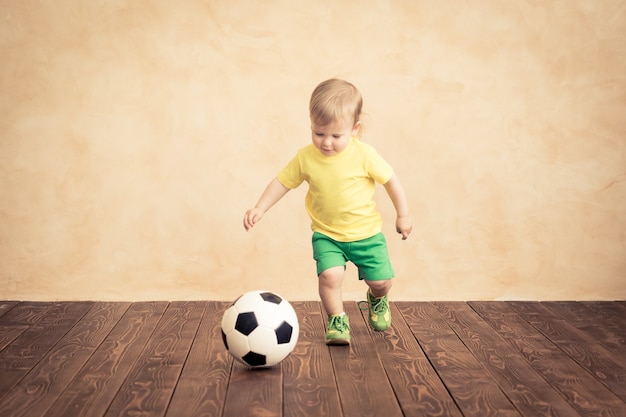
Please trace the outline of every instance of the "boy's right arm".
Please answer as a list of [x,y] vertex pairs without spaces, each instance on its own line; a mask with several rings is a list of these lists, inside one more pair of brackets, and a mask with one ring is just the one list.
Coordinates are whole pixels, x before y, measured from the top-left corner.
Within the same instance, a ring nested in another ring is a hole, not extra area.
[[290,189],[286,187],[275,178],[268,184],[268,185],[256,204],[255,207],[247,211],[244,216],[243,222],[244,228],[248,231],[261,219],[267,210],[268,210],[285,195]]

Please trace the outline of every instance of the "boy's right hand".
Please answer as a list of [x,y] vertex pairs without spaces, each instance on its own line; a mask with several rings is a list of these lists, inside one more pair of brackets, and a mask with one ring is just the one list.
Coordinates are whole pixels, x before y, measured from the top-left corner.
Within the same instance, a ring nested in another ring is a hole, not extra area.
[[243,225],[246,231],[248,231],[260,220],[261,220],[265,212],[263,209],[256,207],[249,210],[245,213],[243,221]]

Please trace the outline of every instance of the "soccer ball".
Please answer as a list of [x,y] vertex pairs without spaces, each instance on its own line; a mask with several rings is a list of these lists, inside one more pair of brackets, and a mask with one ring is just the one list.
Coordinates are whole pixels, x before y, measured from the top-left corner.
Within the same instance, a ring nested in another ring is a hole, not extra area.
[[280,362],[289,355],[297,343],[299,332],[299,325],[296,313],[291,305],[279,295],[269,291],[250,291],[240,296],[224,313],[221,324],[222,339],[227,350],[237,361],[254,368],[270,367]]

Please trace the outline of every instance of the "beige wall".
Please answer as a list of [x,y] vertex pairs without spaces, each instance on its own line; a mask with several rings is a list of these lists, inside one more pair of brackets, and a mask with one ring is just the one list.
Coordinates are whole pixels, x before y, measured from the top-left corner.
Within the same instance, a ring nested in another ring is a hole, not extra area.
[[[621,0],[405,1],[106,1],[102,0],[0,1],[0,298],[42,300],[71,299],[133,300],[156,299],[231,299],[247,289],[270,288],[293,300],[318,299],[308,222],[303,206],[304,186],[288,194],[250,234],[241,228],[242,213],[255,202],[266,183],[309,138],[307,101],[316,83],[334,75],[353,81],[365,97],[365,140],[375,145],[395,168],[408,193],[414,221],[414,235],[403,243],[394,232],[394,211],[382,187],[377,195],[397,276],[393,298],[406,300],[523,299],[626,299],[626,2]],[[346,299],[361,299],[365,290],[351,266],[344,286]]]

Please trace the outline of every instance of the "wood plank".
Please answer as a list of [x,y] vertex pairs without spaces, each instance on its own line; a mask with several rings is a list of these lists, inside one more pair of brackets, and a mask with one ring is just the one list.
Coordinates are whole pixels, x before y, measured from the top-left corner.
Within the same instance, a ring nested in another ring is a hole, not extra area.
[[9,344],[23,333],[27,329],[42,319],[46,312],[52,305],[52,303],[30,302],[19,303],[15,302],[0,302],[0,306],[4,307],[0,316],[0,351],[6,348]]
[[282,390],[283,385],[282,372],[282,363],[268,368],[250,368],[238,362],[233,362],[231,374],[222,417],[260,416],[267,417],[282,417],[282,403],[283,399]]
[[504,416],[511,417],[520,415],[509,399],[505,396],[491,376],[452,330],[446,321],[440,314],[433,303],[423,302],[397,303],[411,330],[465,417],[473,417]]
[[49,302],[21,302],[10,309],[6,310],[2,316],[0,316],[0,323],[10,325],[10,324],[21,325],[34,325],[46,315],[46,311],[53,307],[57,303]]
[[50,406],[70,382],[74,376],[104,339],[131,303],[95,303],[81,319],[20,382],[4,397],[0,407],[0,415],[14,417],[43,415]]
[[528,363],[478,315],[466,302],[434,302],[436,307],[442,316],[446,318],[448,324],[478,361],[483,366],[522,415],[530,417],[543,416],[573,416],[577,415],[574,409],[563,399],[559,393],[530,367]]
[[[392,327],[384,332],[376,332],[369,328],[369,332],[387,375],[405,416],[433,416],[463,417],[450,394],[432,366],[430,362],[413,336],[396,303],[390,303],[392,315]],[[367,320],[368,311],[362,311],[363,319]]]
[[0,324],[0,352],[5,348],[22,334],[29,327],[26,325],[12,325]]
[[341,416],[342,413],[329,350],[325,343],[325,330],[327,323],[325,315],[321,310],[321,302],[293,302],[292,304],[298,316],[300,327],[299,341],[293,351],[283,362],[282,368],[283,372],[284,408],[283,412],[285,416]]
[[555,314],[544,305],[538,302],[529,303],[519,302],[509,302],[513,309],[585,369],[590,372],[617,395],[622,401],[626,401],[626,360],[626,356],[614,354],[599,344],[590,336],[586,333],[577,329],[561,317]]
[[204,302],[181,302],[170,303],[141,355],[130,371],[126,380],[113,400],[105,416],[114,417],[141,415],[146,417],[164,415],[183,366],[188,355],[192,340],[197,331],[204,308]]
[[19,302],[17,301],[10,301],[6,300],[8,301],[0,301],[0,318],[7,312],[15,306],[19,304]]
[[617,355],[623,354],[626,350],[626,334],[622,335],[619,328],[612,328],[610,323],[602,319],[602,317],[582,304],[574,302],[543,302],[543,305],[569,322],[577,329],[586,333],[598,343]]
[[233,360],[224,347],[221,336],[221,321],[224,311],[231,303],[210,301],[206,305],[198,331],[195,337],[188,357],[175,390],[166,415],[172,417],[188,416],[203,417],[221,416],[228,386]]
[[[15,312],[16,316],[28,317],[32,324],[5,348],[0,355],[0,372],[2,376],[0,380],[0,400],[31,370],[82,317],[89,309],[93,303],[89,302],[77,302],[73,303],[24,303],[24,308]],[[16,307],[9,314],[14,311]]]
[[624,322],[626,318],[626,301],[582,301],[581,303],[586,306],[592,309],[606,318],[613,320],[617,323],[621,323],[622,327],[626,326]]
[[368,329],[369,325],[363,319],[355,302],[344,303],[344,308],[350,319],[351,335],[351,344],[347,346],[334,346],[330,347],[331,356],[344,416],[349,417],[382,416],[391,417],[402,416],[402,411],[396,399],[381,362],[374,348]]
[[593,312],[599,317],[601,317],[600,321],[604,327],[607,327],[622,338],[626,340],[626,303],[620,302],[614,302],[598,301],[592,302],[589,301],[585,302],[579,302]]
[[132,304],[120,319],[107,337],[47,412],[46,417],[63,417],[76,415],[95,416],[103,416],[126,378],[130,369],[143,350],[167,306],[168,302],[138,302]]
[[498,302],[479,302],[470,304],[475,311],[504,339],[514,346],[518,354],[525,358],[532,368],[554,387],[581,416],[598,416],[615,417],[626,416],[626,405],[620,399],[601,383],[583,369],[574,361],[509,307],[508,303]]

